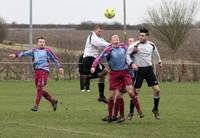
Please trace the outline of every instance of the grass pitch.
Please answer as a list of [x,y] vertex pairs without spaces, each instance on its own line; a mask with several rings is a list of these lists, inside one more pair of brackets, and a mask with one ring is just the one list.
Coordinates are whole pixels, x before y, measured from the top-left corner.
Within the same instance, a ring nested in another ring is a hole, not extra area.
[[[0,81],[0,137],[5,138],[86,138],[200,138],[200,87],[199,83],[160,83],[161,91],[160,108],[161,120],[155,120],[151,111],[153,104],[153,94],[151,89],[144,84],[139,97],[145,115],[145,119],[140,119],[136,113],[131,121],[127,120],[123,123],[119,124],[115,122],[109,124],[101,121],[101,118],[105,117],[107,110],[107,105],[97,102],[98,93],[97,90],[97,81],[91,81],[91,93],[81,93],[79,89],[79,80],[73,80],[71,81],[49,81],[47,88],[48,91],[59,100],[58,108],[56,112],[53,112],[50,104],[43,98],[38,112],[33,112],[30,110],[33,105],[35,92],[33,81]],[[127,116],[129,108],[129,99],[128,95],[125,95],[125,112]],[[106,95],[108,95],[108,91],[106,86]]]

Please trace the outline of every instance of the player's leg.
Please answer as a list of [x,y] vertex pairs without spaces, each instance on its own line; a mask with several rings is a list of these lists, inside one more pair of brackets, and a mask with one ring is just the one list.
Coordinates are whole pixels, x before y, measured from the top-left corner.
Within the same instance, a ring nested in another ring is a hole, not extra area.
[[113,113],[114,103],[116,95],[116,90],[110,90],[109,94],[108,107],[108,114],[104,119],[103,117],[102,121],[106,121],[110,123],[110,122],[114,121],[112,120],[113,118]]
[[115,103],[114,101],[114,106],[113,117],[113,121],[117,121],[118,120],[119,106],[119,101],[117,97]]
[[152,112],[153,112],[156,119],[160,119],[160,115],[158,109],[158,107],[160,99],[160,90],[157,79],[153,71],[153,68],[151,67],[147,70],[149,71],[145,71],[149,74],[145,75],[145,78],[147,82],[148,86],[152,88],[154,93],[154,99],[153,97],[154,102],[154,106],[152,110]]
[[120,100],[119,101],[120,96],[125,90],[125,86],[122,82],[120,85],[119,93],[117,94],[115,103],[114,107],[114,111],[113,120],[116,121],[118,120],[119,104]]
[[99,92],[99,98],[97,100],[100,102],[108,103],[108,102],[105,96],[104,95],[105,84],[104,83],[106,73],[102,73],[104,72],[104,68],[106,68],[101,64],[98,65],[94,73],[92,74],[91,75],[90,70],[95,59],[94,57],[85,57],[87,58],[83,58],[83,64],[84,72],[83,70],[84,75],[90,76],[88,77],[91,79],[99,78],[98,86]]
[[[117,94],[115,103],[114,110],[113,120],[118,120],[119,123],[123,122],[124,120],[125,122],[124,113],[124,98],[123,96],[126,92],[125,84],[121,82],[120,81],[119,92]],[[119,113],[120,116],[118,118],[118,111]]]
[[82,90],[80,91],[84,92],[86,88],[87,92],[89,92],[90,78],[89,79],[88,75],[82,75]]
[[86,80],[85,79],[85,83],[86,91],[89,92],[90,92],[90,80],[88,76]]
[[[131,98],[130,103],[129,110],[130,108],[129,113],[127,116],[127,119],[130,120],[132,120],[134,114],[135,106],[133,102],[132,103],[132,99]],[[138,92],[137,94],[134,90],[135,95],[138,97]]]
[[100,64],[97,66],[96,73],[94,73],[94,75],[97,74],[99,77],[98,87],[99,91],[99,96],[98,101],[106,103],[108,103],[108,102],[104,94],[105,86],[105,77],[108,72],[106,68],[105,69],[104,65]]
[[128,120],[132,120],[132,118],[134,114],[134,110],[135,106],[132,101],[131,99],[130,102],[129,109],[130,109],[128,114],[127,117]]
[[126,86],[128,93],[131,98],[132,101],[135,106],[138,113],[141,119],[142,117],[143,119],[144,115],[141,109],[139,101],[137,96],[133,91],[133,86],[131,85],[127,86]]
[[84,92],[85,91],[84,84],[84,75],[81,75],[80,73],[80,86],[81,92]]
[[137,111],[141,118],[144,117],[144,116],[140,107],[139,101],[135,93],[134,92],[134,88],[132,84],[133,83],[130,75],[129,72],[125,72],[121,74],[123,77],[123,81],[126,86],[127,91],[129,95],[131,98],[131,99],[137,110]]
[[117,94],[119,93],[119,90],[118,90],[120,87],[121,82],[118,78],[118,72],[113,72],[115,71],[111,72],[110,71],[109,78],[109,93],[108,108],[108,116],[105,118],[101,120],[105,121],[112,122],[113,112],[114,105],[114,101],[116,101]]
[[123,93],[119,92],[118,97],[117,95],[117,100],[115,101],[118,101],[119,111],[120,115],[117,122],[120,123],[125,121],[124,112],[124,100]]
[[100,77],[98,83],[99,97],[97,100],[100,101],[98,102],[108,103],[108,101],[105,96],[104,94],[105,86],[105,77]]
[[[128,116],[127,114],[127,119],[130,120],[132,120],[132,118],[134,114],[135,105],[133,104],[132,100],[130,100],[129,111]],[[135,76],[136,72],[132,69],[129,70],[130,73],[133,84],[132,84],[134,88]],[[135,92],[135,91],[134,90],[134,92]],[[136,94],[137,96],[137,93]]]
[[152,88],[154,92],[154,106],[152,110],[152,112],[153,112],[156,119],[160,119],[160,116],[158,108],[160,99],[160,89],[158,85],[154,85],[156,86],[152,86]]
[[53,110],[54,111],[56,111],[57,107],[57,105],[58,101],[54,98],[46,91],[45,92],[44,88],[47,84],[48,76],[49,72],[47,71],[41,70],[41,76],[40,74],[41,78],[38,80],[38,84],[42,89],[42,96],[52,104]]
[[43,90],[43,97],[51,103],[53,108],[53,111],[56,111],[57,107],[58,100],[54,99],[47,91]]
[[42,87],[38,86],[37,85],[36,90],[35,103],[32,109],[32,111],[38,111],[39,106],[42,96]]
[[42,89],[40,86],[39,88],[38,81],[40,78],[40,74],[39,70],[35,70],[34,75],[35,78],[34,81],[36,89],[36,92],[34,105],[32,109],[30,110],[34,111],[38,111],[39,106],[42,95]]

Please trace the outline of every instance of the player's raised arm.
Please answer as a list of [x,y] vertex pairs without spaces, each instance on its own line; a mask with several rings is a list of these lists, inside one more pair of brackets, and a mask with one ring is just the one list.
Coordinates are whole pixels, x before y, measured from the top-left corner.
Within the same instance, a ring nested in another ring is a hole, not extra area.
[[14,54],[10,54],[9,57],[14,58],[20,58],[26,56],[32,57],[33,55],[33,50],[35,49],[31,49],[23,52],[19,52]]
[[108,46],[109,45],[111,44],[107,42],[102,38],[98,37],[94,32],[93,35],[90,37],[92,37],[91,40],[91,44],[96,47],[100,48],[104,48]]
[[108,56],[109,54],[110,49],[112,49],[111,45],[110,47],[109,45],[108,47],[104,49],[104,50],[94,61],[90,71],[92,72],[90,73],[94,73],[97,66],[101,61],[103,58]]
[[133,52],[135,45],[133,45],[133,44],[129,46],[126,52],[126,60],[129,66],[130,65],[133,63],[133,62],[131,58],[131,55]]

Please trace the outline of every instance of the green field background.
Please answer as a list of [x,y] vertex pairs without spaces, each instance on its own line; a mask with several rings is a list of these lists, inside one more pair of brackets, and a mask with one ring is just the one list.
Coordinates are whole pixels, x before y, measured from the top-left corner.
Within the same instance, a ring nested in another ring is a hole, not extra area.
[[[160,107],[161,120],[156,120],[151,112],[153,105],[153,94],[151,89],[144,84],[139,97],[145,116],[142,120],[136,113],[131,121],[127,120],[123,123],[119,124],[115,122],[109,123],[101,121],[101,118],[105,117],[107,112],[107,105],[102,103],[97,102],[98,95],[97,86],[97,81],[93,80],[91,83],[91,93],[82,93],[79,89],[79,80],[74,80],[70,81],[51,81],[48,83],[47,90],[59,100],[58,108],[56,112],[53,112],[50,104],[43,98],[38,112],[32,112],[31,110],[34,101],[35,89],[33,81],[0,81],[0,138],[105,138],[182,138],[200,138],[200,83],[160,83],[161,91]],[[128,114],[129,106],[129,98],[127,94],[125,96],[125,113]],[[107,85],[105,94],[108,95],[108,88]]]

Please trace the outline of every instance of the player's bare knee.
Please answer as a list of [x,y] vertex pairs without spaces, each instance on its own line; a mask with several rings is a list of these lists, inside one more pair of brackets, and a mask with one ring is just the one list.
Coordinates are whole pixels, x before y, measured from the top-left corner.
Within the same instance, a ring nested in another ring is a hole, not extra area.
[[119,92],[117,95],[118,100],[119,98],[123,98],[123,93]]
[[135,95],[138,95],[140,91],[140,89],[135,89],[134,91]]
[[160,90],[154,90],[154,96],[158,97],[159,95],[160,97]]

